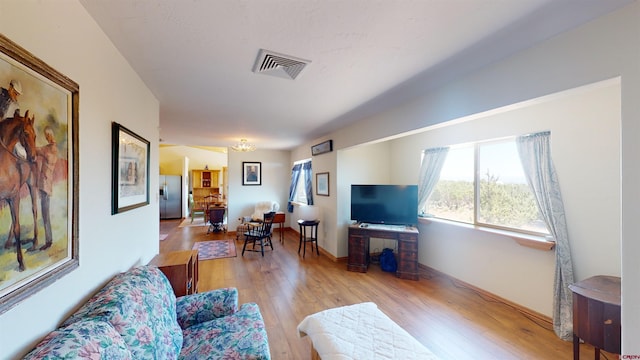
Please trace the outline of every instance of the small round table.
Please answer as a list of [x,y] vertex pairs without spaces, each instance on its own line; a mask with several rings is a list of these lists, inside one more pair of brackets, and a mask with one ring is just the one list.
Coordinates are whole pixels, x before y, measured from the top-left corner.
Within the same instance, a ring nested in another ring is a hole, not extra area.
[[300,239],[298,253],[299,254],[301,249],[304,243],[303,257],[305,256],[306,250],[306,243],[310,241],[312,249],[313,252],[313,244],[315,241],[316,252],[319,256],[319,251],[318,247],[317,236],[319,220],[301,220],[303,219],[297,221],[300,231]]

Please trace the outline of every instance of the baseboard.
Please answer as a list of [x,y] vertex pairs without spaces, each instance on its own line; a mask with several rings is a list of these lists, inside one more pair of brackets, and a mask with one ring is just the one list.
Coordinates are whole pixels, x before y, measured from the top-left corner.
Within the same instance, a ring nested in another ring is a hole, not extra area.
[[422,273],[421,275],[442,277],[452,282],[456,286],[466,288],[477,293],[481,296],[503,304],[514,309],[532,321],[548,330],[553,331],[553,323],[552,318],[525,307],[482,289],[467,283],[463,281],[425,265],[419,263],[418,266]]
[[[331,261],[336,262],[346,262],[348,258],[349,257],[341,257],[339,258],[330,253],[323,248],[319,246],[318,247],[319,251],[321,255],[323,255],[331,260]],[[300,232],[292,228],[287,228],[294,232],[300,236]]]
[[338,262],[346,262],[348,259],[348,257],[336,257],[321,247],[319,247],[319,249],[320,253],[328,258],[332,261],[337,263]]

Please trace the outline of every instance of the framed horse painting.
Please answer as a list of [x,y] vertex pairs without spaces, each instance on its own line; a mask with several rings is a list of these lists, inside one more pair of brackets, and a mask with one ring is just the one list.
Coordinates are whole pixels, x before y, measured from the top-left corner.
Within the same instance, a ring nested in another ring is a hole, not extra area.
[[0,34],[0,315],[24,299],[78,267],[78,115],[79,85],[52,68],[12,41]]

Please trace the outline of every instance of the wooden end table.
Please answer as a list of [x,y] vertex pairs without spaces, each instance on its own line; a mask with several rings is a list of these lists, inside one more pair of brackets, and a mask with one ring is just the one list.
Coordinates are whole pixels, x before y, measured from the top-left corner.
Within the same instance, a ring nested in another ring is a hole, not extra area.
[[165,275],[173,287],[176,297],[197,293],[198,291],[198,250],[186,250],[184,251],[177,251],[159,254],[155,256],[149,264],[157,266]]
[[595,347],[595,360],[600,359],[600,349],[620,355],[621,349],[621,278],[611,276],[595,276],[568,286],[573,291],[573,346],[574,360],[579,360],[579,344],[581,339]]

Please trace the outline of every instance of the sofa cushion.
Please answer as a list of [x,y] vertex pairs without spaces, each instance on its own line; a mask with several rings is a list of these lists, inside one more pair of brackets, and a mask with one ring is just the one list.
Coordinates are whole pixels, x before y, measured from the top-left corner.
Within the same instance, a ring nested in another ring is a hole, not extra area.
[[194,325],[184,330],[184,341],[182,350],[180,354],[180,359],[188,360],[225,359],[270,359],[270,353],[267,335],[263,319],[257,304],[253,303],[247,303],[242,305],[238,311],[232,315],[214,319],[210,321]]
[[109,322],[122,337],[135,359],[176,359],[182,346],[182,331],[177,322],[176,313],[176,298],[167,277],[157,267],[151,266],[139,266],[127,272],[115,276],[110,282],[68,319],[64,322],[64,326],[84,319],[95,319]]
[[49,360],[60,359],[119,359],[123,360],[132,359],[131,354],[126,345],[123,339],[115,329],[108,322],[88,320],[90,321],[79,321],[58,329],[50,333],[29,353],[23,358],[28,360],[45,359]]
[[238,309],[238,292],[236,288],[223,288],[184,296],[177,298],[176,303],[177,320],[181,328],[185,329],[193,325],[208,321],[220,317],[234,314]]

